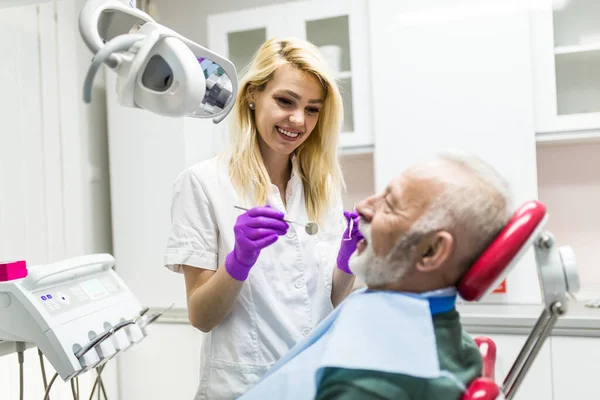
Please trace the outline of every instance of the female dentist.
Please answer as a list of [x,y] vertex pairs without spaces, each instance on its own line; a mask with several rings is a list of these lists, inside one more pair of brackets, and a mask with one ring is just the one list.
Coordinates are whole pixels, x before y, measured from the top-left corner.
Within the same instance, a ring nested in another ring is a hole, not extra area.
[[[164,263],[170,270],[184,273],[190,322],[201,331],[208,332],[201,348],[200,383],[195,399],[235,399],[254,385],[277,359],[311,331],[352,289],[354,278],[348,268],[348,260],[360,238],[357,213],[343,211],[341,193],[344,183],[337,157],[337,149],[343,114],[341,96],[329,69],[316,47],[300,39],[271,39],[260,47],[241,81],[235,108],[231,147],[226,153],[194,165],[180,174],[175,183],[172,207],[172,225]],[[310,237],[301,226],[285,223],[284,218],[300,222],[317,221],[319,233]],[[236,206],[247,207],[249,211],[240,211]]]

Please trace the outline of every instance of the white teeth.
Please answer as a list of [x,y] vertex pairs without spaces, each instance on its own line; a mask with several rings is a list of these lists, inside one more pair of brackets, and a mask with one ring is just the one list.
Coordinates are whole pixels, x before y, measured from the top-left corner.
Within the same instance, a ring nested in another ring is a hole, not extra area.
[[276,128],[278,131],[286,136],[293,138],[297,137],[299,134],[300,133],[295,133],[287,131],[279,127],[276,127]]

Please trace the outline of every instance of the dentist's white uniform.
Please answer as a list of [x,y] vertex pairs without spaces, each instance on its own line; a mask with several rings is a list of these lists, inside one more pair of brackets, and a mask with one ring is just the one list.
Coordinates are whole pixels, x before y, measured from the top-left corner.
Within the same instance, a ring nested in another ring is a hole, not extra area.
[[[314,236],[307,235],[302,227],[291,224],[287,234],[262,251],[248,278],[230,315],[207,335],[202,347],[200,373],[200,384],[195,399],[235,399],[252,387],[278,359],[299,341],[310,334],[312,329],[333,310],[330,298],[333,270],[345,224],[341,195],[335,204],[324,217],[318,234]],[[176,272],[182,272],[181,264],[213,270],[222,265],[228,253],[232,251],[234,244],[233,226],[241,212],[234,205],[255,206],[249,198],[246,203],[239,199],[229,178],[227,157],[223,156],[204,161],[189,168],[180,174],[175,183],[172,207],[172,226],[165,257],[165,266]],[[286,193],[287,210],[283,207],[278,188],[273,184],[268,199],[270,205],[285,212],[288,219],[301,222],[309,221],[304,204],[303,185],[298,175],[296,162],[293,158],[293,169]]]

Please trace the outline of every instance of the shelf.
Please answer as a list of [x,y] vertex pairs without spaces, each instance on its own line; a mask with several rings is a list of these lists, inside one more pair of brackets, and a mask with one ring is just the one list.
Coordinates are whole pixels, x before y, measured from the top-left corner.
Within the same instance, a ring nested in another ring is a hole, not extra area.
[[346,79],[351,78],[352,74],[352,72],[350,71],[339,71],[341,72],[337,72],[335,75],[337,79]]
[[539,145],[551,145],[570,144],[594,142],[600,142],[600,129],[588,129],[590,130],[568,131],[544,132],[536,133],[536,143]]
[[600,51],[600,43],[593,43],[589,44],[579,45],[564,46],[560,46],[555,48],[554,52],[556,55],[567,54],[580,53],[596,51]]
[[340,149],[340,156],[345,156],[363,154],[370,154],[374,152],[374,145],[364,145],[364,146],[342,147]]

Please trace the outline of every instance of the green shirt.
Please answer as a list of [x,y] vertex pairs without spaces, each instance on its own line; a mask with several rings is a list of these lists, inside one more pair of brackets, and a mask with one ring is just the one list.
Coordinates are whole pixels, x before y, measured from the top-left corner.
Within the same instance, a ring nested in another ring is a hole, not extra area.
[[[436,400],[440,399],[449,400],[459,400],[464,392],[451,377],[442,377],[430,379],[413,377],[408,375],[387,373],[379,371],[357,370],[334,368],[327,368],[324,372],[318,388],[316,400],[336,399],[345,400],[368,400],[372,399],[387,400]],[[440,370],[449,372],[454,375],[459,382],[466,387],[475,378],[481,376],[482,368],[482,359],[477,346],[469,334],[463,331],[458,312],[453,310],[445,313],[437,314],[432,317],[436,339]]]

